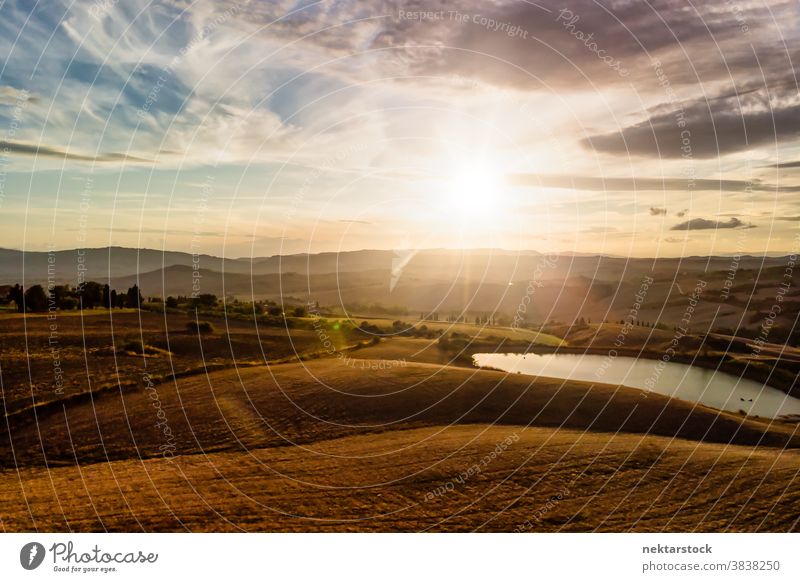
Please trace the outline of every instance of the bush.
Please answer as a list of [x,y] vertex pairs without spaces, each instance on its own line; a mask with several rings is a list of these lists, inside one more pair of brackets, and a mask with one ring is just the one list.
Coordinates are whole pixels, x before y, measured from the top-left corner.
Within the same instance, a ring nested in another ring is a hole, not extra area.
[[194,307],[205,307],[212,308],[216,306],[218,300],[216,296],[217,295],[205,293],[207,294],[199,294],[198,296],[193,298],[192,303]]
[[189,321],[186,326],[189,332],[198,333],[213,333],[214,329],[213,325],[209,322],[205,321]]
[[48,310],[48,298],[42,286],[40,285],[34,285],[26,290],[24,293],[24,305],[27,311],[36,312],[43,312]]
[[77,309],[78,305],[78,301],[72,297],[66,297],[60,301],[59,305],[59,309],[64,310],[72,310]]

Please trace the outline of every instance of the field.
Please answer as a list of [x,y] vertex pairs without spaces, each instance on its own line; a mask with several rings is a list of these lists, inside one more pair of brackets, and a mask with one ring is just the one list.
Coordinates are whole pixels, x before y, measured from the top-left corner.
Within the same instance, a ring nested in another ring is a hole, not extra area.
[[[392,431],[381,438],[357,436],[318,442],[311,451],[293,447],[255,449],[247,453],[224,452],[185,456],[172,461],[160,459],[115,461],[77,467],[29,468],[20,476],[9,470],[0,480],[0,497],[5,531],[55,530],[60,531],[713,531],[796,531],[800,488],[797,484],[798,452],[694,443],[690,441],[548,429],[465,425],[448,428],[425,428]],[[514,441],[503,454],[463,484],[454,481],[507,439]]]
[[[0,458],[0,513],[5,531],[56,530],[89,531],[333,531],[561,531],[787,531],[797,529],[799,438],[795,425],[754,420],[622,387],[511,376],[496,372],[404,360],[403,354],[426,353],[420,340],[402,338],[358,350],[348,357],[222,370],[179,378],[144,389],[112,391],[8,416],[11,437]],[[398,354],[400,359],[371,359]]]
[[[144,374],[154,378],[178,374],[197,373],[218,367],[259,364],[320,349],[316,334],[308,330],[289,330],[283,327],[260,326],[257,330],[252,323],[232,319],[208,318],[215,330],[200,337],[197,332],[188,331],[186,324],[194,318],[184,314],[162,314],[145,311],[96,309],[87,311],[59,312],[56,320],[49,320],[46,314],[0,315],[0,362],[5,410],[11,412],[37,404],[108,388],[142,386]],[[136,346],[137,342],[146,346],[145,354]]]

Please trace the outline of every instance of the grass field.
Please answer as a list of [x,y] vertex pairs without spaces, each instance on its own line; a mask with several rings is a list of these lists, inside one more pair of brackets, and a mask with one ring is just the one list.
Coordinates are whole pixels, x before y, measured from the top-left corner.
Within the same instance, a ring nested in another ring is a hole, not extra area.
[[[799,459],[797,451],[759,450],[660,438],[547,429],[464,425],[444,429],[426,428],[393,431],[380,438],[356,436],[319,442],[311,452],[297,447],[255,449],[246,453],[222,452],[180,457],[173,461],[136,459],[69,467],[26,469],[20,477],[13,470],[0,473],[0,504],[6,531],[397,531],[796,531],[800,486],[796,485]],[[456,480],[508,438],[515,441],[471,479]]]
[[[325,321],[324,334],[303,319],[293,328],[255,327],[251,321],[214,319],[212,333],[188,333],[186,315],[101,310],[57,319],[60,359],[71,388],[58,397],[52,393],[52,356],[47,350],[48,318],[0,316],[1,370],[7,415],[0,434],[0,524],[5,531],[53,530],[58,531],[595,531],[793,531],[798,529],[800,438],[796,424],[750,418],[620,386],[528,377],[472,368],[433,338],[388,337],[373,343],[368,336],[334,332],[333,320]],[[524,330],[456,324],[453,329],[484,346],[503,338],[553,347],[562,340]],[[612,341],[616,331],[612,325],[563,332],[577,346]],[[119,342],[136,340],[141,334],[154,355],[125,353]],[[369,317],[368,323],[389,330],[393,321]],[[448,328],[447,323],[424,322],[430,328]],[[646,342],[638,329],[631,342]],[[354,336],[363,340],[352,350]]]
[[[761,422],[622,387],[509,376],[495,372],[411,362],[401,370],[370,365],[379,361],[354,358],[345,364],[335,359],[216,372],[156,386],[158,408],[150,390],[105,394],[27,419],[17,415],[11,419],[12,438],[0,460],[0,512],[5,530],[260,530],[455,530],[708,530],[785,531],[796,528],[796,504],[800,498],[796,426]],[[156,426],[161,408],[170,434]]]
[[[100,309],[96,310],[59,312],[55,321],[44,315],[0,315],[0,368],[3,384],[3,403],[8,413],[32,405],[110,387],[141,385],[144,374],[155,377],[201,371],[207,367],[212,368],[277,360],[320,349],[317,334],[310,330],[263,326],[256,328],[251,322],[219,318],[208,318],[215,330],[201,337],[185,327],[194,318],[184,314],[163,314],[146,311]],[[135,353],[123,347],[132,342],[141,342],[155,349],[149,354]]]

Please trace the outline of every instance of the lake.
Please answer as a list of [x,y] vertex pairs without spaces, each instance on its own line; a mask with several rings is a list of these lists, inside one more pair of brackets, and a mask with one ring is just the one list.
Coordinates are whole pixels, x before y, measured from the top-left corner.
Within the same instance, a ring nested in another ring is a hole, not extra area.
[[[735,412],[742,410],[751,415],[772,418],[800,415],[800,399],[793,398],[778,390],[751,380],[724,373],[669,361],[658,376],[654,372],[658,361],[625,357],[608,358],[600,355],[562,354],[499,354],[477,354],[472,358],[479,367],[489,367],[508,372],[536,376],[625,385],[631,387],[702,404],[719,409]],[[655,381],[652,388],[648,388],[648,380]]]

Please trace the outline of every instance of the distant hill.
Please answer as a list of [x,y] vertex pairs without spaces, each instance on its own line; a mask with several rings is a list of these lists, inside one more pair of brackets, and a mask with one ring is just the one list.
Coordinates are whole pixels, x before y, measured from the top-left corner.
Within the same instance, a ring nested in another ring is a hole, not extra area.
[[[643,322],[660,322],[670,328],[683,317],[691,291],[700,279],[706,283],[702,300],[694,309],[693,324],[708,323],[717,328],[757,327],[775,300],[776,287],[782,280],[787,258],[741,256],[727,298],[721,292],[735,262],[729,257],[700,257],[657,259],[633,259],[605,256],[559,255],[548,257],[535,252],[516,252],[486,249],[462,251],[433,249],[416,252],[376,250],[231,259],[202,255],[194,260],[190,253],[114,247],[99,249],[60,251],[53,254],[53,271],[56,282],[76,285],[81,264],[85,279],[108,283],[120,291],[138,283],[145,296],[190,296],[199,280],[199,292],[244,299],[284,301],[291,305],[311,300],[333,309],[345,307],[356,313],[439,313],[442,317],[463,312],[471,315],[494,313],[511,319],[523,303],[528,322],[571,321],[581,318],[616,321],[629,315],[645,276],[655,279],[637,316]],[[48,253],[0,250],[0,285],[24,282],[25,286],[47,282],[49,258]],[[790,320],[800,305],[800,297],[794,289],[785,297],[785,308],[776,321],[776,329],[793,327]]]
[[[142,273],[176,265],[193,266],[192,255],[189,253],[118,247],[108,247],[95,249],[55,251],[54,253],[0,249],[0,283],[14,283],[24,281],[28,284],[47,282],[49,264],[57,282],[75,284],[78,280],[78,273],[83,271],[85,280],[101,281],[110,278]],[[207,255],[199,255],[201,267],[218,271],[224,270],[232,272],[250,272],[250,261],[225,260]]]
[[[207,255],[193,257],[192,253],[118,247],[56,251],[50,256],[47,252],[0,249],[0,284],[13,284],[24,280],[27,285],[47,282],[49,266],[57,283],[75,284],[82,272],[86,280],[102,281],[133,277],[172,267],[198,267],[204,271],[248,276],[287,273],[314,275],[376,271],[394,271],[397,279],[412,278],[441,281],[465,280],[501,284],[533,278],[556,279],[579,277],[617,281],[638,273],[651,272],[686,274],[730,269],[732,259],[728,257],[692,257],[680,259],[635,259],[593,255],[562,254],[549,260],[536,251],[464,250],[431,249],[415,251],[362,250],[336,253],[302,254],[266,257],[228,259]],[[785,261],[782,257],[762,257],[744,256],[739,262],[739,268],[756,270],[784,265]]]

